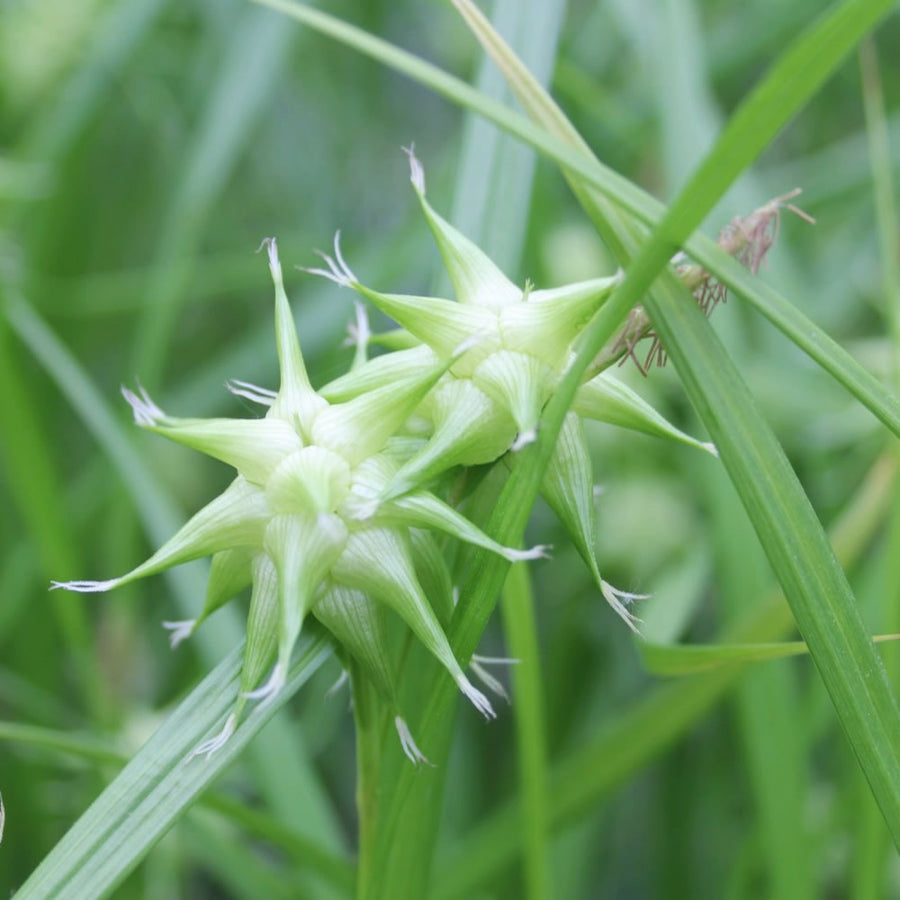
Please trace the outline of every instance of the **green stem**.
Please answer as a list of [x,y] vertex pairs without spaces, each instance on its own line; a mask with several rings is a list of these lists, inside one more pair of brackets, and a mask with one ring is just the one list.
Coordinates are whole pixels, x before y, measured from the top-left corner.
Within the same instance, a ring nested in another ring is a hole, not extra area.
[[544,705],[540,657],[534,613],[534,602],[528,570],[524,565],[513,565],[508,573],[501,601],[505,635],[510,653],[519,663],[512,670],[519,775],[522,799],[521,833],[525,856],[524,862],[525,870],[526,896],[532,900],[539,900],[551,896],[552,875],[549,854],[548,779]]
[[[581,742],[577,748],[555,763],[550,773],[549,808],[551,828],[554,832],[596,810],[598,802],[666,751],[721,700],[746,669],[742,663],[656,686],[630,708]],[[445,852],[437,867],[435,900],[470,896],[486,881],[497,878],[521,851],[520,808],[516,797],[482,821]],[[897,477],[898,461],[888,452],[875,461],[857,493],[828,532],[838,558],[848,568],[858,562],[885,521]],[[783,639],[793,624],[782,590],[778,590],[754,603],[740,621],[732,624],[715,639],[719,643],[763,642]]]
[[373,686],[363,675],[355,662],[349,660],[349,669],[352,684],[357,753],[357,778],[356,799],[358,816],[359,840],[357,894],[360,898],[367,897],[372,879],[379,792],[378,788],[383,732],[383,717],[380,713],[381,704]]

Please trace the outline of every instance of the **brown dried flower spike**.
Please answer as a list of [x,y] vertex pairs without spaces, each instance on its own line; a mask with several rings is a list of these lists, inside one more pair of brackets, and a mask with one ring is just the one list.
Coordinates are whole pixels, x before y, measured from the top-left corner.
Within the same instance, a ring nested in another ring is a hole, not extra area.
[[[745,217],[736,217],[720,231],[717,243],[720,248],[743,264],[755,275],[762,265],[769,250],[775,243],[780,225],[780,211],[785,208],[811,224],[815,224],[815,219],[790,201],[801,193],[801,187],[771,200]],[[629,357],[633,359],[641,372],[646,375],[652,365],[665,366],[667,354],[642,308],[635,307],[617,342],[620,349],[624,351],[620,365]],[[696,264],[677,265],[679,277],[692,293],[705,315],[709,316],[718,303],[727,301],[727,288],[702,267]],[[652,344],[642,364],[636,357],[634,351],[636,344],[644,338],[652,338]],[[673,261],[678,262],[684,254],[678,254]]]

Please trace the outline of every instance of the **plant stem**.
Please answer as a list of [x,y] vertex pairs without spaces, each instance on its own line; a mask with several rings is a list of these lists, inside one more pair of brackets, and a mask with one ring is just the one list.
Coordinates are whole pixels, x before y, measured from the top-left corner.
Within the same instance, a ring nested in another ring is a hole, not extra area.
[[348,659],[352,687],[357,751],[357,778],[356,799],[358,815],[359,842],[357,886],[357,895],[361,898],[367,895],[367,886],[371,881],[379,796],[378,787],[382,740],[382,727],[383,717],[380,713],[381,704],[373,686],[360,672],[358,664]]
[[540,657],[534,611],[533,597],[528,569],[523,565],[513,565],[509,571],[501,599],[504,630],[510,653],[520,663],[512,668],[519,777],[523,801],[521,828],[524,856],[526,895],[531,900],[538,900],[551,896],[552,875],[548,844],[549,832],[545,722]]

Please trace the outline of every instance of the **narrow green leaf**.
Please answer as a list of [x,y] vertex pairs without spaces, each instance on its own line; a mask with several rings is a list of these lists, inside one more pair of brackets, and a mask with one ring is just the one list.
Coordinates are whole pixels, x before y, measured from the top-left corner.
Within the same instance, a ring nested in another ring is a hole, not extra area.
[[659,437],[681,442],[716,455],[715,447],[692,437],[674,426],[634,391],[607,371],[585,383],[578,389],[573,406],[573,411],[585,419],[593,419]]
[[[244,829],[250,836],[264,840],[283,851],[299,865],[328,880],[333,886],[346,892],[351,890],[355,880],[353,867],[341,857],[331,853],[271,816],[225,794],[209,791],[199,798],[198,807],[213,810]],[[67,732],[14,722],[0,721],[0,741],[47,749],[56,754],[64,754],[85,761],[122,768],[128,764],[127,756],[107,742],[99,740],[90,735],[77,735]]]
[[[5,316],[5,293],[0,285],[0,384],[0,456],[5,468],[4,478],[35,546],[43,575],[49,580],[54,571],[73,571],[79,557],[70,544],[60,512],[59,499],[61,495],[59,466],[52,450],[57,444],[40,419],[40,409],[16,359],[10,328]],[[65,651],[72,656],[74,681],[84,705],[101,721],[109,716],[110,697],[108,689],[102,682],[94,662],[86,604],[82,599],[63,600],[54,596],[49,602]]]
[[542,671],[534,610],[534,602],[528,570],[523,566],[514,566],[509,570],[501,599],[504,627],[509,653],[520,662],[511,671],[515,704],[514,711],[517,736],[518,773],[522,802],[522,834],[526,895],[531,900],[540,900],[552,896],[552,873],[549,852],[548,778]]
[[[177,530],[182,517],[127,438],[121,424],[71,353],[29,304],[20,295],[9,295],[4,309],[13,330],[39,362],[82,420],[109,459],[135,504],[148,537],[154,544],[161,545]],[[305,753],[298,744],[296,728],[288,729],[287,724],[276,720],[261,740],[256,742],[249,754],[267,799],[277,807],[286,820],[303,833],[327,835],[332,847],[340,846],[336,817]],[[223,657],[224,649],[240,641],[243,630],[238,611],[233,608],[224,608],[199,630],[192,642],[208,665],[215,665]],[[165,576],[184,619],[192,618],[198,613],[205,590],[203,579],[195,569],[170,570]],[[302,801],[303,811],[297,812]]]
[[143,41],[151,31],[156,19],[166,5],[165,0],[137,0],[131,3],[107,7],[102,17],[94,26],[90,45],[84,52],[84,65],[77,67],[63,85],[57,96],[22,136],[24,155],[30,158],[49,159],[59,163],[96,112],[98,106],[124,77],[122,71],[134,57]]
[[[818,882],[814,875],[814,840],[807,826],[812,778],[807,759],[811,735],[802,727],[803,701],[799,695],[806,666],[756,666],[736,684],[731,705],[744,751],[742,765],[750,788],[753,808],[753,835],[748,839],[759,845],[760,865],[772,900],[812,900],[818,894]],[[770,567],[736,494],[721,471],[704,472],[703,486],[709,515],[721,613],[725,625],[740,621],[759,599],[770,591],[771,577]]]
[[[742,672],[741,665],[724,667],[657,687],[558,762],[552,767],[549,796],[552,827],[556,829],[594,810],[601,799],[665,751],[718,702],[734,684]],[[508,865],[521,848],[520,810],[513,800],[472,829],[444,854],[433,879],[436,898],[470,897],[477,888]],[[836,552],[844,565],[850,567],[863,555],[881,526],[890,507],[898,461],[886,453],[873,465],[859,490],[829,533]],[[722,642],[762,643],[780,639],[793,625],[782,591],[777,591],[754,606],[721,635]]]
[[222,724],[231,710],[238,692],[241,648],[236,648],[178,707],[44,860],[17,893],[18,898],[91,900],[109,894],[196,799],[239,754],[284,703],[309,679],[330,654],[330,645],[323,633],[313,636],[309,632],[301,642],[284,689],[270,706],[255,709],[241,722],[228,742],[211,758],[190,757],[199,743]]
[[44,748],[58,754],[67,754],[99,764],[122,766],[125,761],[123,754],[108,743],[97,739],[90,735],[81,735],[18,722],[0,721],[0,742],[18,743],[27,746]]
[[[653,226],[661,219],[665,208],[654,198],[591,156],[585,147],[573,148],[551,127],[541,128],[502,104],[480,93],[462,81],[417,57],[338,19],[290,0],[252,0],[277,10],[399,71],[463,107],[476,111],[555,161],[567,172],[585,185],[596,189],[643,223]],[[773,288],[758,280],[745,267],[719,249],[714,241],[698,232],[686,239],[684,246],[691,256],[722,283],[747,302],[836,379],[890,429],[900,436],[900,405],[888,390],[821,329]]]
[[[675,250],[684,242],[731,183],[843,59],[859,39],[893,5],[885,0],[846,0],[807,31],[781,57],[734,114],[717,142],[631,263],[625,279],[587,331],[573,366],[547,407],[543,424],[552,434],[568,408],[577,378],[608,338],[608,318],[623,318],[658,280],[643,302],[694,406],[709,431],[782,586],[847,735],[898,847],[900,841],[900,710],[883,666],[865,630],[851,589],[830,548],[814,512],[773,433],[757,411],[751,394],[689,292],[668,272],[663,271]],[[578,196],[600,229],[613,231],[626,248],[631,233],[626,225],[606,219],[608,209],[583,192]],[[552,126],[560,114],[539,87],[527,79],[517,86],[529,92],[524,101]],[[514,57],[482,18],[477,21],[485,47],[506,61]],[[468,0],[455,0],[457,6],[478,15]]]
[[[657,675],[688,675],[721,667],[805,655],[809,653],[808,645],[802,641],[743,644],[698,644],[694,645],[662,644],[636,640],[636,644],[643,663],[650,672]],[[873,636],[873,642],[878,643],[900,639],[899,634]]]
[[351,896],[356,880],[355,866],[345,858],[323,847],[321,843],[299,833],[287,825],[277,816],[264,813],[249,806],[244,801],[219,793],[210,792],[202,797],[200,805],[217,811],[246,830],[248,835],[267,841],[281,850],[305,871],[318,875],[341,893]]

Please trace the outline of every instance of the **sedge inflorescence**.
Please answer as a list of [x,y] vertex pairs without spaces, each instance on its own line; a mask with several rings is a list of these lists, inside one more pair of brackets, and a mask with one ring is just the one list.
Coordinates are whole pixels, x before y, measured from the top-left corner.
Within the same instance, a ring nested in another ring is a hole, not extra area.
[[[248,702],[270,703],[286,684],[291,655],[307,619],[312,616],[332,634],[342,654],[354,660],[353,671],[372,682],[392,709],[403,750],[415,764],[425,761],[400,710],[396,660],[391,658],[385,614],[392,609],[453,678],[463,694],[487,719],[495,716],[490,700],[469,680],[444,631],[454,602],[452,578],[437,541],[438,534],[478,546],[516,563],[547,555],[542,545],[526,550],[501,546],[440,495],[435,486],[450,469],[491,463],[535,440],[542,408],[564,375],[580,333],[621,280],[621,273],[547,290],[517,287],[480,249],[438,215],[426,198],[424,171],[409,150],[412,183],[457,294],[455,300],[382,293],[362,284],[342,256],[338,239],[323,268],[306,270],[352,290],[396,321],[406,333],[408,347],[366,359],[368,325],[363,307],[357,306],[357,356],[349,373],[315,390],[310,382],[285,291],[276,241],[263,241],[275,290],[275,326],[281,382],[276,391],[237,381],[229,389],[267,409],[260,419],[182,419],[165,414],[143,389],[122,391],[140,426],[233,466],[237,475],[225,491],[197,513],[149,559],[121,577],[107,581],[54,582],[54,586],[82,592],[104,591],[194,559],[212,557],[204,606],[195,620],[167,623],[174,646],[191,635],[210,615],[250,585],[251,593],[240,695],[221,733],[196,748],[199,753],[213,753],[231,736]],[[715,453],[714,449],[679,431],[606,370],[583,384],[563,425],[541,492],[562,522],[593,575],[601,594],[633,630],[637,621],[627,605],[637,596],[616,589],[601,577],[595,544],[594,483],[581,420],[591,418],[679,440]]]

